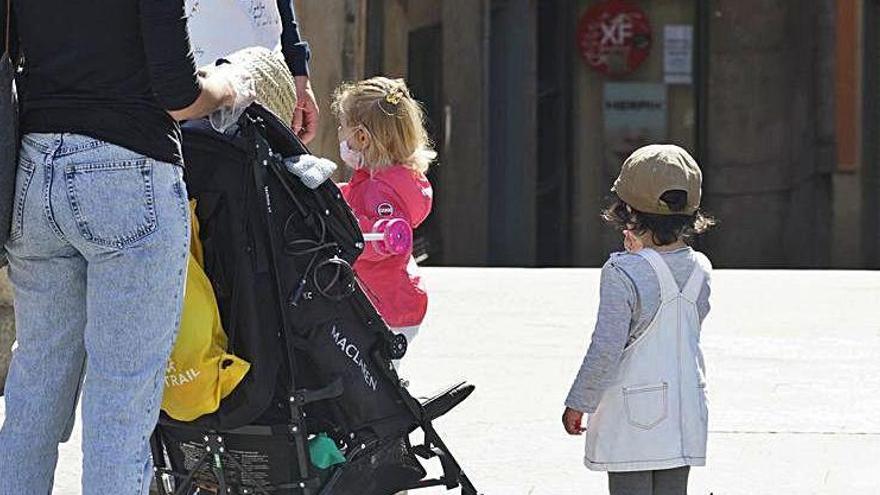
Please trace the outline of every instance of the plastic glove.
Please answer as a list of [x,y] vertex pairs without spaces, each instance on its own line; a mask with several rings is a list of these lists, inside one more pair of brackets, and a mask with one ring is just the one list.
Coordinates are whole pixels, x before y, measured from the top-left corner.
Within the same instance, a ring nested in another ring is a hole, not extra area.
[[224,132],[237,122],[243,113],[257,98],[254,80],[250,73],[235,64],[225,63],[209,69],[210,77],[223,77],[229,85],[234,96],[234,100],[231,106],[222,107],[211,114],[209,120],[213,128],[219,132]]
[[333,161],[311,155],[305,154],[285,159],[284,162],[285,166],[289,172],[299,177],[302,183],[310,189],[315,189],[329,179],[336,170],[337,166]]

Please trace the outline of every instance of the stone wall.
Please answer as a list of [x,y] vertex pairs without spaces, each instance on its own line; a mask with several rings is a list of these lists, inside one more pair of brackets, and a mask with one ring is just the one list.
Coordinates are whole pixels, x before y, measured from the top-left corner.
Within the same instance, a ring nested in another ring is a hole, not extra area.
[[710,51],[707,112],[708,125],[705,193],[708,209],[722,220],[721,228],[709,237],[709,251],[720,265],[736,267],[826,267],[830,261],[831,179],[836,157],[834,149],[834,23],[833,1],[825,0],[786,2],[775,0],[720,0],[713,3],[710,25]]
[[330,109],[333,92],[341,82],[359,79],[363,73],[365,24],[363,14],[367,2],[358,0],[325,0],[321,1],[297,0],[295,6],[302,36],[310,43],[313,56],[310,66],[311,72],[311,81],[320,109],[319,131],[315,139],[309,146],[313,154],[327,157],[341,163],[338,153],[337,123]]

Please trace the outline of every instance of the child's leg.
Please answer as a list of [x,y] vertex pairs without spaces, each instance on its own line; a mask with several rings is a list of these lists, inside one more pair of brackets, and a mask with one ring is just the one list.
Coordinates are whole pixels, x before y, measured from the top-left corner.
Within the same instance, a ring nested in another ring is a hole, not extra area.
[[[401,334],[406,337],[408,346],[409,346],[417,335],[419,331],[420,326],[414,326],[410,327],[401,327],[391,328],[391,331],[396,334]],[[393,360],[393,364],[395,368],[399,370],[400,364],[400,360]],[[401,491],[395,495],[407,495],[408,491]]]
[[609,472],[609,489],[610,495],[654,495],[653,488],[653,480],[652,471],[637,471],[633,472]]
[[686,466],[680,468],[658,471],[654,471],[653,482],[653,495],[687,495],[687,491],[688,479],[690,467]]

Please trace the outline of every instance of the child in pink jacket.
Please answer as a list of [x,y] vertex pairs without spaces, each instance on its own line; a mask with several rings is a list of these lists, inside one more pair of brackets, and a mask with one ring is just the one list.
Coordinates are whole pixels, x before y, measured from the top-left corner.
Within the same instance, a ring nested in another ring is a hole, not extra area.
[[[410,95],[404,81],[377,77],[353,84],[343,86],[336,91],[333,109],[339,122],[340,154],[343,161],[355,171],[350,182],[340,185],[343,195],[357,217],[362,231],[368,233],[378,231],[380,222],[397,219],[403,220],[414,230],[428,217],[432,204],[432,188],[425,174],[437,154],[431,149],[420,105]],[[363,253],[354,266],[355,271],[370,298],[393,332],[403,334],[410,343],[416,335],[426,313],[428,300],[411,247],[398,254],[391,253],[377,242],[367,242]]]

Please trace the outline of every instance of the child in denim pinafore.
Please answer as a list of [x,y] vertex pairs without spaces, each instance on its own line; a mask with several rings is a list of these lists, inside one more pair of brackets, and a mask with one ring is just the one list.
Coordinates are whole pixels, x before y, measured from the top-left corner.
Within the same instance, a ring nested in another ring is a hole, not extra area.
[[[618,199],[604,214],[604,219],[624,233],[626,252],[613,254],[602,270],[599,313],[591,345],[568,395],[563,421],[566,431],[573,435],[587,434],[585,464],[589,469],[608,472],[611,495],[686,495],[689,467],[705,465],[708,417],[704,363],[699,344],[701,325],[709,310],[711,262],[686,244],[692,236],[706,231],[715,222],[699,212],[702,173],[692,157],[683,149],[670,145],[653,145],[639,149],[627,159],[613,189]],[[584,428],[583,414],[590,415]]]

